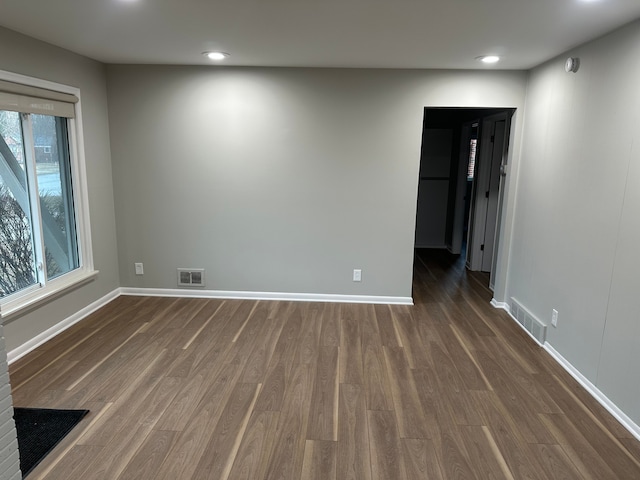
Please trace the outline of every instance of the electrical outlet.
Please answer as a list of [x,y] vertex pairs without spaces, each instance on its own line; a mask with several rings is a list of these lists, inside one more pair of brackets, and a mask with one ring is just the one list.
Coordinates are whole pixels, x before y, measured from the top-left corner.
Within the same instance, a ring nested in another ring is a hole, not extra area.
[[362,280],[362,270],[360,269],[354,269],[353,272],[353,281],[356,282],[361,282]]
[[143,263],[135,263],[135,274],[138,275],[143,275],[144,273]]
[[558,319],[558,311],[554,309],[553,308],[552,313],[551,323],[553,327],[557,327]]

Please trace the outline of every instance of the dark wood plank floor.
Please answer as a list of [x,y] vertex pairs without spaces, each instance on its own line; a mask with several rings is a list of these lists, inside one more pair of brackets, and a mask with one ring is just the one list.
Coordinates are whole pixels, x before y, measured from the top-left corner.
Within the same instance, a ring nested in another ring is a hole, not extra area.
[[466,273],[463,263],[442,252],[422,251],[416,258],[413,307],[403,306],[132,297],[121,297],[9,367],[15,406],[91,409],[91,413],[28,478],[56,479],[213,479],[350,480],[485,479],[640,479],[640,445],[504,313],[491,308],[486,275]]

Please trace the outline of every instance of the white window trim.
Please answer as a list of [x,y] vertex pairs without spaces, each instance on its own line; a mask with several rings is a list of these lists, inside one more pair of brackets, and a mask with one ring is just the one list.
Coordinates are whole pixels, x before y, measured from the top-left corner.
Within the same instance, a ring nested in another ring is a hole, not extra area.
[[70,86],[6,71],[0,70],[0,80],[8,81],[74,95],[80,100],[75,104],[75,118],[69,120],[69,127],[68,131],[71,162],[72,185],[76,223],[77,242],[80,267],[47,282],[45,286],[41,287],[37,285],[15,293],[0,301],[0,318],[4,322],[7,318],[16,316],[54,299],[74,288],[78,287],[94,278],[98,272],[94,269],[89,212],[89,200],[86,175],[85,153],[82,116],[82,102],[80,89]]

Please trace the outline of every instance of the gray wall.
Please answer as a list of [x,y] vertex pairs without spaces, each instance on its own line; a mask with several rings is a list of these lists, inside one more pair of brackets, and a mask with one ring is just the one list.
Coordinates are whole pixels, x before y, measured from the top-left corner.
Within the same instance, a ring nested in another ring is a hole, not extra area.
[[[516,298],[536,316],[549,324],[553,307],[559,311],[558,328],[549,327],[548,342],[633,420],[640,425],[640,347],[640,281],[637,276],[640,271],[640,128],[640,96],[637,89],[640,81],[640,23],[636,22],[599,40],[576,49],[534,70],[529,81],[510,266],[508,274],[508,295]],[[562,68],[568,55],[582,58],[578,74],[566,74]]]
[[0,69],[77,87],[81,90],[85,151],[95,269],[100,271],[98,278],[82,287],[25,315],[7,320],[4,328],[8,351],[14,349],[110,292],[119,286],[112,179],[107,109],[105,65],[0,27]]
[[[121,284],[130,287],[176,288],[176,267],[204,267],[207,271],[207,289],[242,291],[410,296],[419,162],[424,106],[523,107],[526,74],[519,72],[497,72],[179,67],[108,66],[108,92]],[[362,268],[362,283],[351,282],[351,269]],[[144,262],[145,276],[134,276],[134,262]]]

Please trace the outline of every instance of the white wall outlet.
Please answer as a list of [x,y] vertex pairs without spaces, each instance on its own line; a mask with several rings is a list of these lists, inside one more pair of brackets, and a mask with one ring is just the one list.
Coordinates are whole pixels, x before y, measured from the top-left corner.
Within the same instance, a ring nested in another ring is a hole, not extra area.
[[558,319],[558,311],[554,309],[553,308],[552,313],[551,323],[553,327],[557,327]]
[[362,270],[360,269],[354,269],[353,272],[353,281],[356,282],[361,282],[362,280]]
[[135,274],[138,275],[143,275],[144,273],[143,263],[135,263]]

